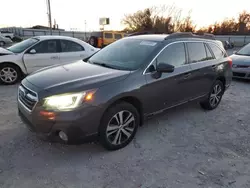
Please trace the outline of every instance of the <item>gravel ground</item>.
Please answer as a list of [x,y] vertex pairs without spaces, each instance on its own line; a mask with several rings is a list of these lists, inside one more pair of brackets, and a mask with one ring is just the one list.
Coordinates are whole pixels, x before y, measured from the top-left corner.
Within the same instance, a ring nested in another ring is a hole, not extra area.
[[250,82],[235,80],[225,94],[219,107],[213,111],[204,111],[195,103],[189,104],[172,109],[149,120],[139,130],[135,140],[125,148],[119,151],[109,152],[103,149],[100,145],[91,143],[74,146],[63,145],[39,140],[34,134],[28,131],[17,116],[16,99],[17,86],[0,86],[0,188],[47,188],[51,187],[62,188],[111,188],[115,187],[124,188],[159,188],[163,187],[178,188],[210,188],[229,187],[250,188],[250,129],[249,125],[250,119],[250,86]]

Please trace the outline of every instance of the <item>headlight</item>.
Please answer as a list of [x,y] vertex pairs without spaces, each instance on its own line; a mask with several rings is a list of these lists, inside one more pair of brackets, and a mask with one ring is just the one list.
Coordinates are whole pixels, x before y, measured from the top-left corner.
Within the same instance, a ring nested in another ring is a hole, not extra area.
[[44,106],[47,108],[62,110],[67,110],[76,108],[86,100],[92,100],[92,99],[94,92],[92,91],[90,92],[84,92],[68,94],[58,95],[53,96],[45,98]]

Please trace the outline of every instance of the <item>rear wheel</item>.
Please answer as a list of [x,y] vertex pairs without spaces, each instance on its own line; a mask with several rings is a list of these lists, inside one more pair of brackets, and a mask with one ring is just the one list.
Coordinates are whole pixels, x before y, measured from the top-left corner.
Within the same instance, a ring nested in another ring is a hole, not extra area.
[[140,116],[138,112],[134,106],[130,104],[125,102],[121,102],[116,104],[107,110],[107,111],[104,115],[103,119],[101,122],[99,129],[99,135],[101,144],[107,149],[110,150],[116,150],[124,147],[130,143],[134,137],[137,131],[139,124],[140,120]]
[[0,67],[0,83],[7,85],[11,85],[17,83],[21,78],[21,73],[20,69],[16,66],[10,64],[6,64]]
[[224,87],[223,83],[219,80],[216,80],[216,81],[213,86],[209,94],[207,99],[204,101],[200,103],[202,108],[206,109],[207,110],[212,110],[216,108],[220,103],[223,95],[224,93]]

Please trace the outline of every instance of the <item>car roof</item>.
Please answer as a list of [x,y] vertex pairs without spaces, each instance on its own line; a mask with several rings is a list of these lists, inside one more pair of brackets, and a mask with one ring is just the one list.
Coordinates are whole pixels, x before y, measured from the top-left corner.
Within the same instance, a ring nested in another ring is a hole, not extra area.
[[141,33],[143,34],[138,33],[132,34],[129,36],[127,37],[134,39],[151,40],[155,41],[172,40],[190,40],[211,41],[215,41],[215,36],[211,34],[207,33],[201,34],[203,35],[199,35],[189,32],[175,32],[177,33],[167,34],[147,34]]
[[168,35],[166,34],[143,34],[145,35],[140,35],[130,36],[127,38],[134,39],[146,40],[157,41],[164,41],[165,39]]
[[32,38],[36,38],[40,40],[55,39],[62,39],[75,40],[79,40],[79,39],[71,37],[65,36],[50,35],[45,35],[47,36],[36,36]]

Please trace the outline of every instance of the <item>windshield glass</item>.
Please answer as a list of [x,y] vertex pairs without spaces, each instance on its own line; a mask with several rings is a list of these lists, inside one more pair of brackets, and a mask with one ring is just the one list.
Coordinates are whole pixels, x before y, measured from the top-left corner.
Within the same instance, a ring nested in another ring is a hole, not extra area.
[[250,56],[250,43],[248,44],[239,50],[236,54],[239,55],[243,55]]
[[97,53],[88,60],[90,63],[97,64],[108,67],[116,69],[125,70],[135,70],[139,68],[156,48],[157,47],[159,42],[135,39],[131,39],[127,38],[125,39],[121,39],[115,42],[104,48]]
[[14,53],[20,53],[27,49],[28,48],[39,41],[39,40],[35,38],[32,38],[25,40],[12,46],[8,48],[7,49]]

